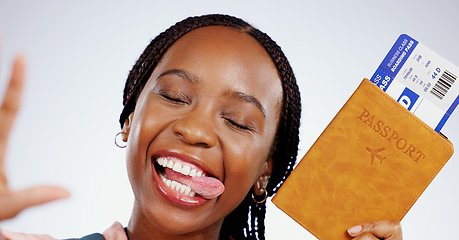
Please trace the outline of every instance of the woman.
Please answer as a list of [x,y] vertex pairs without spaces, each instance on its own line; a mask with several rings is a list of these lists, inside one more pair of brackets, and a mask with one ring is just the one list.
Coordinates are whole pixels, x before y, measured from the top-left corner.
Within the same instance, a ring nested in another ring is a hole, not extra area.
[[[118,135],[126,144],[128,174],[135,197],[133,212],[126,230],[117,223],[103,234],[108,239],[264,239],[265,199],[276,192],[293,168],[298,148],[298,133],[300,113],[300,98],[294,75],[286,58],[279,47],[268,36],[239,19],[224,15],[208,15],[183,20],[156,37],[145,50],[131,71],[126,83],[124,94],[124,108],[120,118],[122,130]],[[401,239],[401,233],[398,223],[385,221],[360,225],[350,229],[349,234],[357,239]],[[6,232],[7,237],[14,236]]]

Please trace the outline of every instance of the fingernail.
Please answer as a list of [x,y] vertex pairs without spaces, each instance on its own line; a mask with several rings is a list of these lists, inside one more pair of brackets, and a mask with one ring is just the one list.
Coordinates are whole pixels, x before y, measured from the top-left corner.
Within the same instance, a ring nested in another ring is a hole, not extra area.
[[356,226],[353,227],[348,229],[348,233],[352,235],[357,234],[360,232],[361,232],[362,228],[362,226],[360,225]]

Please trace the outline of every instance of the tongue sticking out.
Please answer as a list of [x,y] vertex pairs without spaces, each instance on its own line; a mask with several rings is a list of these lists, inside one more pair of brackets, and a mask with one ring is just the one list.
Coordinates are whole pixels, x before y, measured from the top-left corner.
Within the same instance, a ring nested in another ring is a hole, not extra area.
[[166,167],[165,171],[166,177],[171,180],[173,180],[186,185],[190,187],[191,189],[202,197],[206,199],[212,199],[217,197],[222,194],[224,190],[224,186],[222,182],[215,178],[211,177],[193,177],[184,175],[180,173],[174,171]]

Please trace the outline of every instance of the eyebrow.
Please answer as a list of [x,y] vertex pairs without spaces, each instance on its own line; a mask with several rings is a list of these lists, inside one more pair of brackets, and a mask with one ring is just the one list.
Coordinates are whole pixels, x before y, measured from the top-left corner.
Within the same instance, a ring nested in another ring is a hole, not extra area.
[[156,81],[165,76],[170,75],[175,75],[179,77],[187,80],[193,83],[198,82],[198,78],[194,75],[191,73],[187,72],[183,70],[177,69],[170,69],[172,70],[168,70],[160,74],[156,79]]
[[255,97],[245,93],[237,91],[236,92],[230,91],[228,91],[226,95],[227,95],[231,98],[234,98],[242,100],[246,102],[254,104],[261,112],[262,113],[264,118],[266,118],[266,113],[265,109],[261,103]]

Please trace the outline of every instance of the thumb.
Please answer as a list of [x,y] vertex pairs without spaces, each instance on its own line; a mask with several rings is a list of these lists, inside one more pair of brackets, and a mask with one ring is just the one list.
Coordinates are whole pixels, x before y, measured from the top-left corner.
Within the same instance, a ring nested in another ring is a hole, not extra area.
[[399,222],[395,221],[378,221],[374,222],[371,222],[355,226],[347,230],[350,236],[355,237],[364,234],[371,234],[376,237],[380,239],[397,240],[402,240],[402,232],[401,227]]
[[60,187],[52,186],[38,186],[27,189],[13,192],[7,192],[0,195],[0,220],[8,219],[14,217],[18,214],[23,210],[29,207],[43,204],[49,202],[69,197],[70,193],[65,189]]

